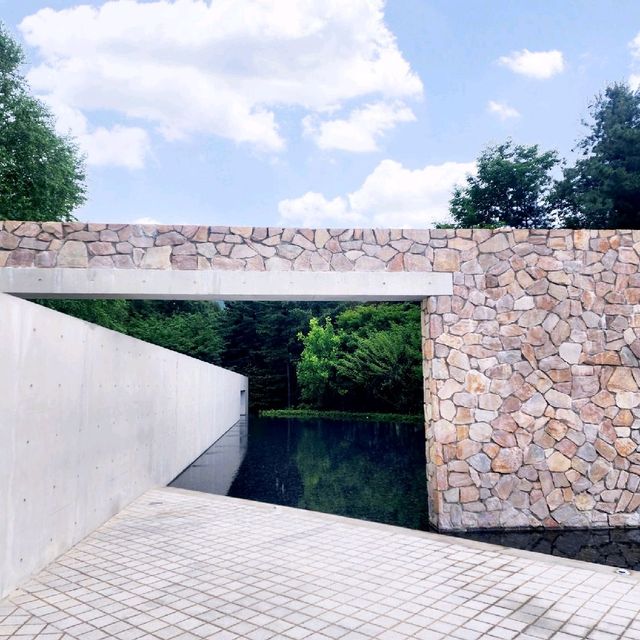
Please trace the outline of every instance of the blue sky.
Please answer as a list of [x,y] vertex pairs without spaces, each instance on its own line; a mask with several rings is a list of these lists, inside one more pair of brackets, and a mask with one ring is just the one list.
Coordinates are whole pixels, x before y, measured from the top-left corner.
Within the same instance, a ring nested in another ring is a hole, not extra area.
[[29,62],[25,69],[34,92],[51,105],[61,131],[72,131],[88,156],[89,201],[76,215],[91,221],[128,222],[143,219],[177,223],[334,226],[429,226],[446,217],[446,204],[452,185],[464,178],[484,145],[511,137],[518,142],[540,144],[570,158],[590,101],[609,82],[640,78],[640,15],[638,0],[387,0],[212,0],[78,2],[74,0],[0,0],[0,16],[25,46]]

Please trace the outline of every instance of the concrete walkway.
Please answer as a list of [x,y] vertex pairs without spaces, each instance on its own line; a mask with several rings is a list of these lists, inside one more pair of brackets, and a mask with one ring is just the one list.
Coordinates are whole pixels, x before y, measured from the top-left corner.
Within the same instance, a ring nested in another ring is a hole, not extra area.
[[637,576],[620,577],[613,569],[435,535],[240,500],[173,489],[149,491],[0,604],[0,638],[82,639],[161,640],[305,638],[363,640],[515,638],[592,639],[640,639],[640,582]]

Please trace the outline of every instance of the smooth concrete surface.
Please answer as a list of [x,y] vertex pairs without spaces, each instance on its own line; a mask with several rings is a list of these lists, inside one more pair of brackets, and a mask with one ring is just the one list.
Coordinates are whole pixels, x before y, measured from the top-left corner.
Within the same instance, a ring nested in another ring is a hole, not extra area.
[[0,604],[0,638],[52,640],[276,640],[480,640],[541,640],[640,640],[640,582],[636,573],[623,577],[606,567],[335,516],[182,490],[164,489],[149,491]]
[[428,272],[367,272],[253,271],[195,271],[135,269],[15,268],[1,268],[0,273],[0,291],[28,298],[117,298],[140,299],[237,300],[320,300],[387,301],[419,300],[431,295],[449,295],[453,293],[452,274]]
[[148,489],[167,484],[239,419],[241,391],[248,389],[246,377],[70,317],[20,299],[0,293],[0,577],[0,594],[4,594],[46,565]]

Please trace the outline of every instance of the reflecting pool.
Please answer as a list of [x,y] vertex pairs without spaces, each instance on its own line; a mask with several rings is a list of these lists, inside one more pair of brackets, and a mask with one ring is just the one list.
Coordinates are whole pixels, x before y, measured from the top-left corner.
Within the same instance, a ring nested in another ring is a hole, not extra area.
[[498,532],[500,531],[481,531],[457,533],[456,536],[520,549],[628,569],[640,570],[640,529],[562,530],[549,530],[543,531],[532,529],[533,530]]
[[[423,425],[411,424],[258,418],[251,417],[238,423],[172,482],[172,486],[340,515],[428,531]],[[561,531],[532,529],[524,531],[498,532],[466,532],[453,535],[501,545],[624,568],[640,570],[640,529]]]
[[[251,417],[249,421],[241,421],[173,481],[172,486],[341,515],[417,529],[427,529],[424,432],[421,424],[325,421]],[[230,478],[230,458],[235,466],[235,475]],[[219,470],[225,464],[224,473]]]

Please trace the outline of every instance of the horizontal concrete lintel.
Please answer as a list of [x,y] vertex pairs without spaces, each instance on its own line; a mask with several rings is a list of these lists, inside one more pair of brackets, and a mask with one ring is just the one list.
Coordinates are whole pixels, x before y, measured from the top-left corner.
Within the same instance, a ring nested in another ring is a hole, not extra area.
[[279,271],[206,271],[45,268],[1,268],[0,273],[0,291],[26,298],[98,298],[267,301],[286,300],[328,300],[385,301],[419,300],[432,295],[452,295],[452,273],[414,272],[325,272]]

